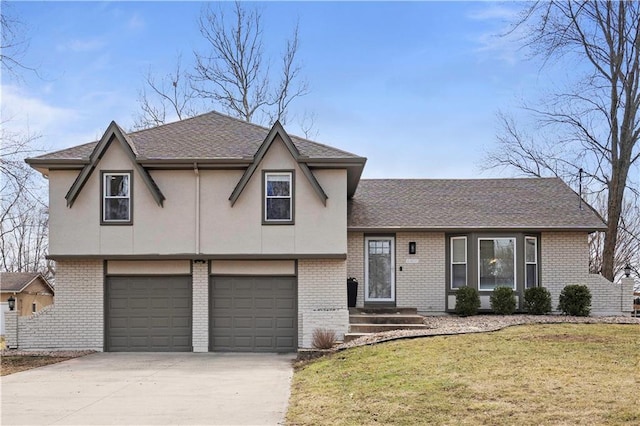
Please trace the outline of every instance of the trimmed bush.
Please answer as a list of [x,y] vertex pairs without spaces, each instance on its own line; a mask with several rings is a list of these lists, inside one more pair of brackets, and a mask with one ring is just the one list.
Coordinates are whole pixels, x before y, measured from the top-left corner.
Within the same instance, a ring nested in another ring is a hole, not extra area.
[[458,315],[463,316],[469,316],[477,314],[481,304],[478,291],[474,288],[465,286],[460,288],[456,292],[456,303],[455,310]]
[[503,315],[510,315],[514,313],[516,309],[516,299],[515,294],[512,288],[506,287],[496,287],[490,297],[490,302],[491,308],[496,314]]
[[336,341],[336,334],[334,330],[321,328],[319,329],[314,329],[312,335],[312,346],[317,349],[331,349]]
[[549,313],[552,309],[551,294],[545,287],[533,287],[525,290],[524,295],[524,308],[529,314],[538,315],[543,315]]
[[559,302],[558,309],[566,315],[579,316],[589,316],[591,304],[591,294],[589,288],[584,285],[567,285],[562,291],[559,297]]

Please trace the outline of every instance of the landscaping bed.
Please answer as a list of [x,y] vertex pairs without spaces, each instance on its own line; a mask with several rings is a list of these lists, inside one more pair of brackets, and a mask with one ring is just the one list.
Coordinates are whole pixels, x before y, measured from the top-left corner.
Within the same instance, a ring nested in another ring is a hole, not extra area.
[[3,376],[44,366],[60,362],[90,354],[96,352],[87,350],[81,351],[34,351],[12,350],[2,350],[0,353],[0,375]]
[[478,333],[494,331],[515,325],[538,324],[576,323],[585,324],[633,324],[640,325],[640,318],[621,316],[597,317],[582,317],[562,315],[478,315],[463,317],[452,315],[426,316],[423,320],[428,329],[416,330],[396,330],[373,334],[359,338],[350,342],[339,345],[335,349],[340,350],[377,343],[385,341],[426,336]]

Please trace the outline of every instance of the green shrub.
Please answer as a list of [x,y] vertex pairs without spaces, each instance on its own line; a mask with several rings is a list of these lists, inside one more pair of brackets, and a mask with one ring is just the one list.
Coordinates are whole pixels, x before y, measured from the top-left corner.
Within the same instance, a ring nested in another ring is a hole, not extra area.
[[516,309],[516,299],[515,294],[512,288],[506,287],[496,287],[490,297],[490,302],[491,308],[496,314],[503,315],[510,315],[514,313]]
[[480,306],[480,300],[478,291],[474,288],[465,286],[460,288],[456,291],[456,303],[455,310],[458,315],[463,316],[467,316],[476,315]]
[[524,308],[529,314],[538,315],[543,315],[552,311],[551,293],[544,287],[533,287],[525,290],[524,295]]
[[566,315],[581,316],[589,316],[591,303],[591,293],[587,286],[583,285],[567,285],[562,291],[559,297],[559,302],[558,309]]

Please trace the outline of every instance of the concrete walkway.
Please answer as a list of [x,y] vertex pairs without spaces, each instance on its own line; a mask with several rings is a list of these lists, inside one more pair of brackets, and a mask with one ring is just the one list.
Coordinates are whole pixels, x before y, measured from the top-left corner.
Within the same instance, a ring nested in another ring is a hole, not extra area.
[[98,353],[56,364],[2,377],[1,382],[2,409],[1,424],[6,425],[251,425],[274,425],[283,423],[289,396],[294,354],[280,355],[275,354],[163,353],[142,354],[132,353]]

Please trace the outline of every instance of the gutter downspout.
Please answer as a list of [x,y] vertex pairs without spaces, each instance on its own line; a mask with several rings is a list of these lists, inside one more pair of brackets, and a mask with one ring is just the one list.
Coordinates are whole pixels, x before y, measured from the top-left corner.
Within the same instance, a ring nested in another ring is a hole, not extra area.
[[198,168],[197,163],[194,163],[195,183],[195,254],[200,254],[200,177]]

